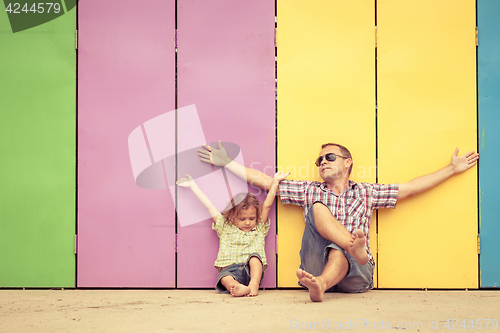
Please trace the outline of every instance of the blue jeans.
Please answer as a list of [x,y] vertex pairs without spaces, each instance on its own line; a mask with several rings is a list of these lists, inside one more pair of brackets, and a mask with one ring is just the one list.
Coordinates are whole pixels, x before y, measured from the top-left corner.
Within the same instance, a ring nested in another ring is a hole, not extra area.
[[327,291],[333,291],[349,293],[360,293],[365,292],[373,288],[373,274],[374,266],[369,262],[364,265],[359,265],[354,257],[340,247],[335,243],[327,240],[320,235],[316,228],[312,206],[307,215],[300,253],[301,263],[300,268],[315,276],[321,275],[325,267],[331,249],[342,251],[349,264],[349,269],[347,275],[338,283]]
[[[232,276],[235,280],[244,285],[248,286],[250,279],[250,269],[249,262],[252,257],[257,257],[260,261],[262,265],[262,261],[261,256],[257,253],[251,253],[245,263],[234,264],[227,267],[222,270],[219,274],[215,289],[221,293],[229,293],[225,286],[220,281],[223,277],[228,276]],[[264,275],[263,271],[259,285],[261,284]]]

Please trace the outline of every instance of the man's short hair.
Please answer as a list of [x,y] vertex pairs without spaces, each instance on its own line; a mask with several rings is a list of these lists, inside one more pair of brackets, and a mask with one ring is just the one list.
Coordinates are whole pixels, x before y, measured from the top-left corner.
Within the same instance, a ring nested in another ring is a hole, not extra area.
[[[321,146],[321,149],[323,149],[329,146],[335,146],[337,147],[341,150],[342,156],[349,158],[353,161],[350,151],[344,146],[334,143],[326,143]],[[348,175],[350,175],[352,170],[353,164],[353,162],[352,161],[351,165],[348,170]]]

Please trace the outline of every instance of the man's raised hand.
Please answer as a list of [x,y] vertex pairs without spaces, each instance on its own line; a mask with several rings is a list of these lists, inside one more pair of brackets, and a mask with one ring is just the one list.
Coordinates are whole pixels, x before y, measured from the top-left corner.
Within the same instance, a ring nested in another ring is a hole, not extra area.
[[220,140],[218,144],[219,149],[216,149],[207,145],[201,146],[205,149],[199,149],[198,152],[201,161],[217,166],[224,166],[231,162],[231,160],[228,156],[226,151],[222,145]]
[[461,173],[469,169],[475,165],[476,165],[479,158],[479,154],[472,151],[460,156],[458,156],[459,150],[458,146],[452,156],[451,163],[450,163],[453,167],[455,175],[456,174]]

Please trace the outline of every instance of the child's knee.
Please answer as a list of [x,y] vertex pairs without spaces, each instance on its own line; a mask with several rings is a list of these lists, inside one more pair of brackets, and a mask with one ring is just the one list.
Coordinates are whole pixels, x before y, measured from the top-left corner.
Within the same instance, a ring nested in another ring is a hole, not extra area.
[[252,253],[247,260],[247,266],[253,266],[258,265],[263,266],[263,263],[260,254],[256,253]]
[[225,276],[220,279],[221,283],[225,285],[227,283],[234,283],[236,280],[233,276],[229,275],[227,275]]
[[250,258],[249,263],[251,265],[259,264],[262,265],[262,263],[260,259],[258,257],[254,256]]

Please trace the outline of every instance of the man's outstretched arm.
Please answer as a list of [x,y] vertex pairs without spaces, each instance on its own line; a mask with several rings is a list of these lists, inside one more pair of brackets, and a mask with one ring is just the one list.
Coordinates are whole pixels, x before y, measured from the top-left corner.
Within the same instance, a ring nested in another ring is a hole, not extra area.
[[244,166],[231,159],[227,154],[220,141],[218,144],[219,149],[216,149],[207,145],[203,145],[203,149],[199,149],[198,151],[201,161],[212,164],[216,166],[222,166],[229,170],[240,178],[243,179],[252,185],[268,191],[272,183],[273,178],[258,170],[252,169]]
[[476,165],[479,155],[473,151],[467,153],[461,156],[458,156],[459,149],[458,146],[452,156],[450,164],[439,170],[433,173],[413,179],[406,183],[400,183],[399,186],[398,201],[423,192],[436,186],[452,176],[463,172],[471,168]]

